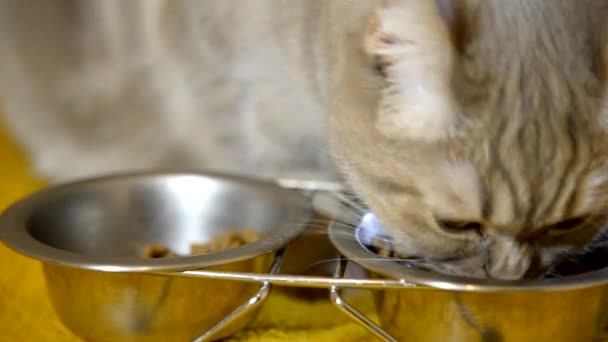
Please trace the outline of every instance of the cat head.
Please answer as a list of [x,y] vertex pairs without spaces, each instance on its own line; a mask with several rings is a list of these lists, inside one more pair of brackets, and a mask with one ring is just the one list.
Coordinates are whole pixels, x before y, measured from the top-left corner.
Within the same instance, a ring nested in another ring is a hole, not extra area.
[[369,3],[369,7],[342,27],[334,29],[333,83],[330,90],[330,142],[337,161],[349,183],[381,221],[381,233],[389,239],[397,253],[423,258],[442,272],[466,276],[516,279],[544,272],[565,254],[580,251],[602,232],[608,209],[608,153],[604,47],[602,23],[608,11],[599,1],[504,1],[500,0],[480,1],[387,0]]

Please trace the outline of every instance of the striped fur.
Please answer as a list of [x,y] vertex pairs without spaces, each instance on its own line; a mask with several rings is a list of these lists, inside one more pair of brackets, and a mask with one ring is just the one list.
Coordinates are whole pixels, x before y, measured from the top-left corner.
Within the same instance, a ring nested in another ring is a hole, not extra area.
[[[605,26],[607,11],[603,0],[356,0],[308,1],[304,0],[208,0],[57,0],[41,1],[5,0],[0,3],[0,90],[6,123],[30,154],[38,172],[54,180],[141,168],[207,168],[268,177],[296,175],[303,171],[315,177],[335,178],[328,151],[352,186],[381,219],[384,232],[401,253],[419,255],[448,273],[480,277],[519,278],[550,267],[561,255],[581,250],[602,230],[606,208],[606,99]],[[475,222],[482,228],[456,232],[446,221]],[[579,216],[583,221],[566,228],[555,224]]]
[[[382,228],[402,254],[423,256],[446,272],[462,275],[514,279],[543,273],[564,255],[580,251],[603,229],[607,202],[606,183],[605,85],[604,30],[608,7],[603,1],[475,0],[451,1],[447,13],[436,6],[432,12],[418,2],[386,0],[366,30],[353,26],[350,32],[368,36],[364,40],[367,51],[350,50],[363,63],[380,63],[381,75],[354,67],[341,74],[346,84],[369,84],[376,88],[333,88],[337,105],[332,108],[332,147],[342,159],[341,166],[352,184],[384,223]],[[482,229],[456,231],[446,228],[446,221],[471,222]],[[433,132],[420,131],[420,120],[452,122],[451,126],[426,126]],[[398,21],[407,16],[395,16],[395,10],[409,11],[409,21]],[[447,28],[450,38],[449,42],[436,37]],[[444,101],[443,105],[429,108],[426,104]],[[376,122],[390,119],[388,129]],[[427,133],[435,138],[419,138]]]

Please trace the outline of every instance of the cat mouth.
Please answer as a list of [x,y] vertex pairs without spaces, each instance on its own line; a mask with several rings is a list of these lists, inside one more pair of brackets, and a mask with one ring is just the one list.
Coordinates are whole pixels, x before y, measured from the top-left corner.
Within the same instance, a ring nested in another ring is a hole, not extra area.
[[[359,244],[380,258],[397,263],[404,267],[431,272],[450,275],[457,275],[470,276],[479,272],[462,272],[456,271],[457,267],[452,267],[464,259],[460,257],[449,257],[438,259],[430,259],[414,254],[408,254],[406,255],[396,252],[398,244],[391,236],[383,233],[384,230],[376,215],[372,211],[363,215],[355,231],[355,237]],[[484,271],[486,278],[488,273]]]
[[463,261],[464,257],[448,257],[431,259],[418,255],[410,253],[406,255],[397,252],[399,243],[394,241],[393,237],[383,233],[384,230],[376,215],[371,211],[362,216],[360,223],[356,228],[355,236],[359,244],[380,257],[396,262],[406,267],[419,269],[434,272],[453,275],[457,273],[464,275],[465,272],[456,272],[452,269],[456,268],[449,265],[455,265]]
[[[450,257],[429,259],[419,255],[413,254],[404,255],[397,252],[400,244],[392,236],[385,234],[382,225],[376,215],[372,212],[366,212],[361,218],[355,230],[355,238],[362,247],[377,255],[379,259],[397,263],[405,267],[441,274],[474,278],[493,278],[489,270],[489,265],[480,261],[467,263],[478,257],[474,255],[467,257]],[[522,279],[537,279],[563,277],[591,272],[605,267],[604,260],[608,260],[608,233],[598,248],[587,250],[583,254],[571,255],[561,258],[551,265],[542,265],[539,258],[534,258],[529,268],[524,274]]]

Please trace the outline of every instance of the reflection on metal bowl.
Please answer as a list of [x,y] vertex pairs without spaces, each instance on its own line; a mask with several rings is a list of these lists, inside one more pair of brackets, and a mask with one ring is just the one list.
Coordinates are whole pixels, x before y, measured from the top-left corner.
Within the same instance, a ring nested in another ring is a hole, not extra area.
[[404,280],[405,285],[401,288],[378,289],[373,291],[382,328],[398,341],[435,341],[440,342],[499,341],[503,342],[540,341],[564,342],[571,341],[601,341],[608,316],[608,268],[583,274],[559,278],[513,281],[452,277],[413,268],[405,267],[390,259],[381,257],[362,245],[352,227],[336,222],[330,226],[330,237],[335,246],[343,255],[371,272],[373,277]]
[[[261,284],[216,279],[184,278],[149,273],[196,269],[267,273],[275,253],[297,237],[306,227],[312,213],[307,201],[296,193],[262,181],[216,174],[142,173],[93,179],[49,188],[18,201],[0,217],[0,240],[16,251],[41,261],[50,297],[55,310],[62,321],[71,331],[89,341],[185,341],[195,339],[258,293]],[[140,254],[148,244],[161,243],[180,254],[187,254],[191,243],[208,243],[216,236],[236,228],[251,228],[264,236],[261,240],[238,247],[202,255],[157,259],[143,259]],[[254,312],[250,312],[212,336],[212,340],[224,337],[248,324]]]

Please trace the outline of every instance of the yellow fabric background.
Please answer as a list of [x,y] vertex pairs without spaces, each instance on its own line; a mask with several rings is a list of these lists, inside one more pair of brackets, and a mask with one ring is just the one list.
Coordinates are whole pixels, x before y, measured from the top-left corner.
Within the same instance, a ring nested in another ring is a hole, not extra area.
[[[47,296],[43,276],[38,262],[24,257],[10,250],[0,243],[0,341],[68,341],[80,341],[63,327],[56,317]],[[340,342],[373,341],[374,339],[365,331],[339,312],[328,301],[310,302],[296,299],[274,290],[260,313],[258,319],[249,330],[240,333],[228,341],[235,342],[270,342],[289,341]],[[28,193],[44,186],[44,182],[34,177],[22,152],[11,140],[5,128],[0,123],[0,210]],[[361,308],[371,313],[371,304],[366,297],[360,299]]]

